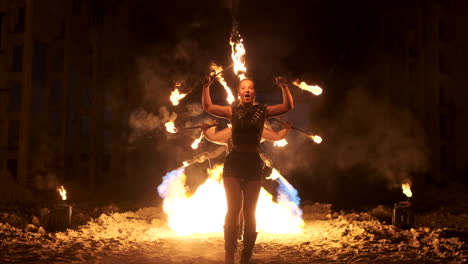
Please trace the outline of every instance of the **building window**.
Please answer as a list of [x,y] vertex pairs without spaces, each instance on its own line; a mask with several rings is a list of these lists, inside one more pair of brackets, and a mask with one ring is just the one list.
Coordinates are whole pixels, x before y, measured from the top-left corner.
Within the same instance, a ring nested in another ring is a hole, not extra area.
[[448,124],[447,119],[445,114],[441,113],[440,116],[439,126],[440,130],[440,138],[444,140],[446,140],[448,137]]
[[439,105],[443,106],[448,104],[448,100],[447,91],[445,85],[441,83],[439,86]]
[[449,40],[448,31],[447,25],[445,21],[441,19],[439,19],[438,24],[438,38],[440,42],[446,42]]
[[51,105],[58,105],[62,103],[63,95],[63,84],[62,80],[54,80],[52,89],[51,91],[49,100]]
[[18,120],[11,120],[9,121],[8,132],[8,150],[13,151],[15,151],[19,149],[20,128],[20,121]]
[[64,68],[64,50],[62,49],[60,49],[58,53],[56,55],[53,62],[53,68],[54,72],[63,72]]
[[61,116],[61,112],[52,112],[51,127],[51,132],[52,136],[56,138],[60,136],[61,135],[62,127],[61,120],[62,122]]
[[447,58],[445,52],[441,50],[439,50],[439,62],[438,60],[439,72],[442,73],[447,73],[448,69],[447,64]]
[[6,164],[7,170],[11,175],[14,179],[17,179],[18,175],[18,163],[17,159],[8,159],[7,162],[7,166]]
[[447,147],[444,145],[440,147],[440,172],[448,172],[448,156]]
[[21,7],[17,9],[17,18],[15,22],[14,29],[15,32],[24,32],[25,28],[25,8],[23,7]]
[[23,46],[22,44],[20,45],[16,45],[13,47],[12,60],[11,71],[14,72],[20,72],[22,71],[23,61]]
[[11,112],[20,112],[21,110],[21,96],[22,92],[21,83],[15,82],[10,84],[10,94],[8,106],[8,111]]
[[32,104],[33,114],[38,114],[45,111],[46,107],[46,86],[47,60],[46,62],[47,54],[47,45],[39,40],[34,42],[33,67],[33,75],[32,73],[33,81],[33,97]]
[[0,13],[0,49],[2,48],[3,30],[3,24],[5,15],[4,13]]

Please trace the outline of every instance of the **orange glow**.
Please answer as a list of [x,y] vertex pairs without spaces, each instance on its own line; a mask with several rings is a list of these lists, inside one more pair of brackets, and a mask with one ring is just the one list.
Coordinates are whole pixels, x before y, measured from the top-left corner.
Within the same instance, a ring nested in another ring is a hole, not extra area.
[[165,125],[167,132],[172,133],[173,133],[173,134],[177,132],[177,130],[173,121],[172,120],[170,121],[165,123]]
[[315,95],[319,95],[323,92],[322,91],[321,87],[320,87],[316,85],[308,85],[307,83],[303,82],[300,83],[296,81],[295,81],[292,83],[303,90],[313,93]]
[[233,67],[234,73],[238,76],[239,80],[242,80],[246,78],[245,74],[247,71],[247,69],[245,65],[245,59],[246,51],[243,43],[243,39],[241,38],[237,41],[233,41],[233,37],[232,35],[230,40],[231,50],[231,55],[233,62],[234,66]]
[[57,188],[57,193],[58,191],[60,195],[62,200],[67,200],[67,192],[63,185]]
[[226,101],[230,104],[232,104],[234,102],[235,98],[233,95],[232,91],[220,73],[218,76],[217,74],[224,70],[223,69],[222,66],[219,66],[214,63],[213,62],[210,66],[210,68],[215,76],[216,75],[217,75],[216,78],[218,81],[224,88],[227,94],[227,96]]
[[314,142],[318,144],[320,144],[322,142],[322,138],[321,137],[317,135],[310,136],[311,140],[312,138]]
[[402,184],[402,190],[405,195],[409,198],[412,197],[412,193],[410,184],[408,183],[404,183],[406,184]]
[[[163,182],[158,188],[159,195],[164,196],[163,209],[168,217],[168,224],[170,228],[180,235],[189,235],[197,233],[211,233],[223,231],[224,220],[227,208],[226,203],[225,193],[222,181],[222,175],[223,165],[218,165],[208,171],[209,177],[202,185],[198,187],[196,192],[189,196],[186,192],[185,182],[187,177],[183,168],[171,172],[166,175]],[[304,222],[301,217],[302,213],[300,209],[294,202],[290,201],[284,196],[279,196],[276,203],[273,201],[273,197],[267,191],[262,188],[261,190],[256,212],[257,226],[257,230],[261,232],[274,233],[285,233],[294,234],[301,233]],[[272,177],[278,178],[282,177],[277,170],[273,170]],[[283,177],[281,179],[287,182]]]
[[283,140],[275,141],[274,142],[274,146],[277,147],[283,147],[287,145],[288,143],[286,139],[281,139]]
[[191,145],[192,149],[197,149],[199,145],[199,144],[203,138],[203,133],[202,133],[199,138],[195,139],[193,143]]
[[184,98],[189,94],[187,93],[182,93],[179,91],[180,85],[181,87],[182,82],[177,82],[175,86],[175,89],[171,92],[170,99],[170,100],[174,106],[177,106],[183,98]]

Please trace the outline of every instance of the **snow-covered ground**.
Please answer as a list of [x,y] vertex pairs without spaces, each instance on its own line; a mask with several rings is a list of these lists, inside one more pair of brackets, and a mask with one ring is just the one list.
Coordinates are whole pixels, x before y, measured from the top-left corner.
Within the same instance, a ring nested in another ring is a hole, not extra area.
[[[0,223],[0,263],[6,263],[145,263],[222,263],[224,250],[222,233],[185,236],[180,237],[166,227],[165,216],[160,207],[149,207],[133,212],[103,214],[99,217],[76,229],[63,232],[45,234],[41,231],[28,232]],[[366,213],[359,214],[336,214],[322,220],[307,220],[302,234],[294,235],[260,234],[254,252],[253,263],[408,263],[463,263],[468,260],[467,247],[458,237],[445,236],[443,230],[439,229],[424,228],[401,230],[391,225],[385,225]]]

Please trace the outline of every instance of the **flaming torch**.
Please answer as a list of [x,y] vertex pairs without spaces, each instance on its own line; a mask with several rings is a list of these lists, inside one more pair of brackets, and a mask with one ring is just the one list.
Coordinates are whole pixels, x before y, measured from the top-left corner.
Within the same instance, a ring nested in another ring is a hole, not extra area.
[[395,203],[394,206],[393,211],[392,224],[401,228],[410,228],[413,226],[414,222],[414,217],[412,209],[409,200],[413,195],[411,189],[410,183],[405,183],[401,185],[402,191],[404,193],[408,200],[406,201],[400,201],[399,203]]
[[227,94],[227,96],[226,101],[230,104],[232,104],[234,102],[235,98],[233,95],[232,91],[224,79],[221,74],[223,71],[223,70],[222,66],[219,66],[214,63],[213,62],[210,66],[210,68],[212,72],[212,76],[216,78],[218,81],[224,88]]
[[203,133],[201,133],[200,137],[194,140],[194,141],[191,145],[192,149],[198,149],[199,144],[203,138]]
[[175,87],[176,88],[172,91],[170,96],[170,100],[174,106],[175,106],[179,105],[180,101],[188,95],[188,93],[181,93],[179,89],[181,87],[182,83],[183,82],[176,82]]
[[177,129],[176,128],[173,120],[166,122],[165,125],[167,132],[174,134],[177,133]]
[[230,39],[231,51],[231,56],[234,64],[234,68],[233,69],[235,74],[238,76],[239,80],[242,80],[246,78],[245,72],[246,74],[247,70],[247,69],[245,65],[245,59],[246,51],[243,42],[243,40],[238,32],[236,32],[236,33],[232,35]]
[[287,145],[288,143],[286,139],[281,139],[283,140],[274,141],[274,146],[277,147],[283,147]]
[[309,138],[313,140],[316,144],[320,144],[322,142],[322,138],[320,136],[316,135],[310,135],[301,129],[298,128],[294,126],[292,126],[292,130],[293,129],[305,135]]
[[48,228],[49,228],[53,231],[59,231],[64,230],[69,227],[71,223],[72,211],[72,206],[65,203],[67,199],[67,192],[63,185],[61,185],[56,189],[59,194],[61,198],[61,203],[57,204],[52,208],[49,220]]
[[298,81],[291,82],[301,89],[312,93],[317,96],[321,94],[322,92],[322,88],[316,85],[309,85],[303,81],[299,83]]
[[60,194],[62,201],[68,200],[67,199],[67,192],[63,185],[61,185],[61,186],[57,188],[57,192]]

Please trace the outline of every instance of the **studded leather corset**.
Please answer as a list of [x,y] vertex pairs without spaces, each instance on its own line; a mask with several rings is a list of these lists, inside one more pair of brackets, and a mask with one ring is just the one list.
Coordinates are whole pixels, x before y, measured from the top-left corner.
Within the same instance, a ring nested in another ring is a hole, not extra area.
[[232,106],[232,137],[234,146],[239,145],[246,144],[250,144],[259,145],[261,138],[264,124],[266,116],[266,106],[261,104],[249,105],[245,106],[239,103]]

